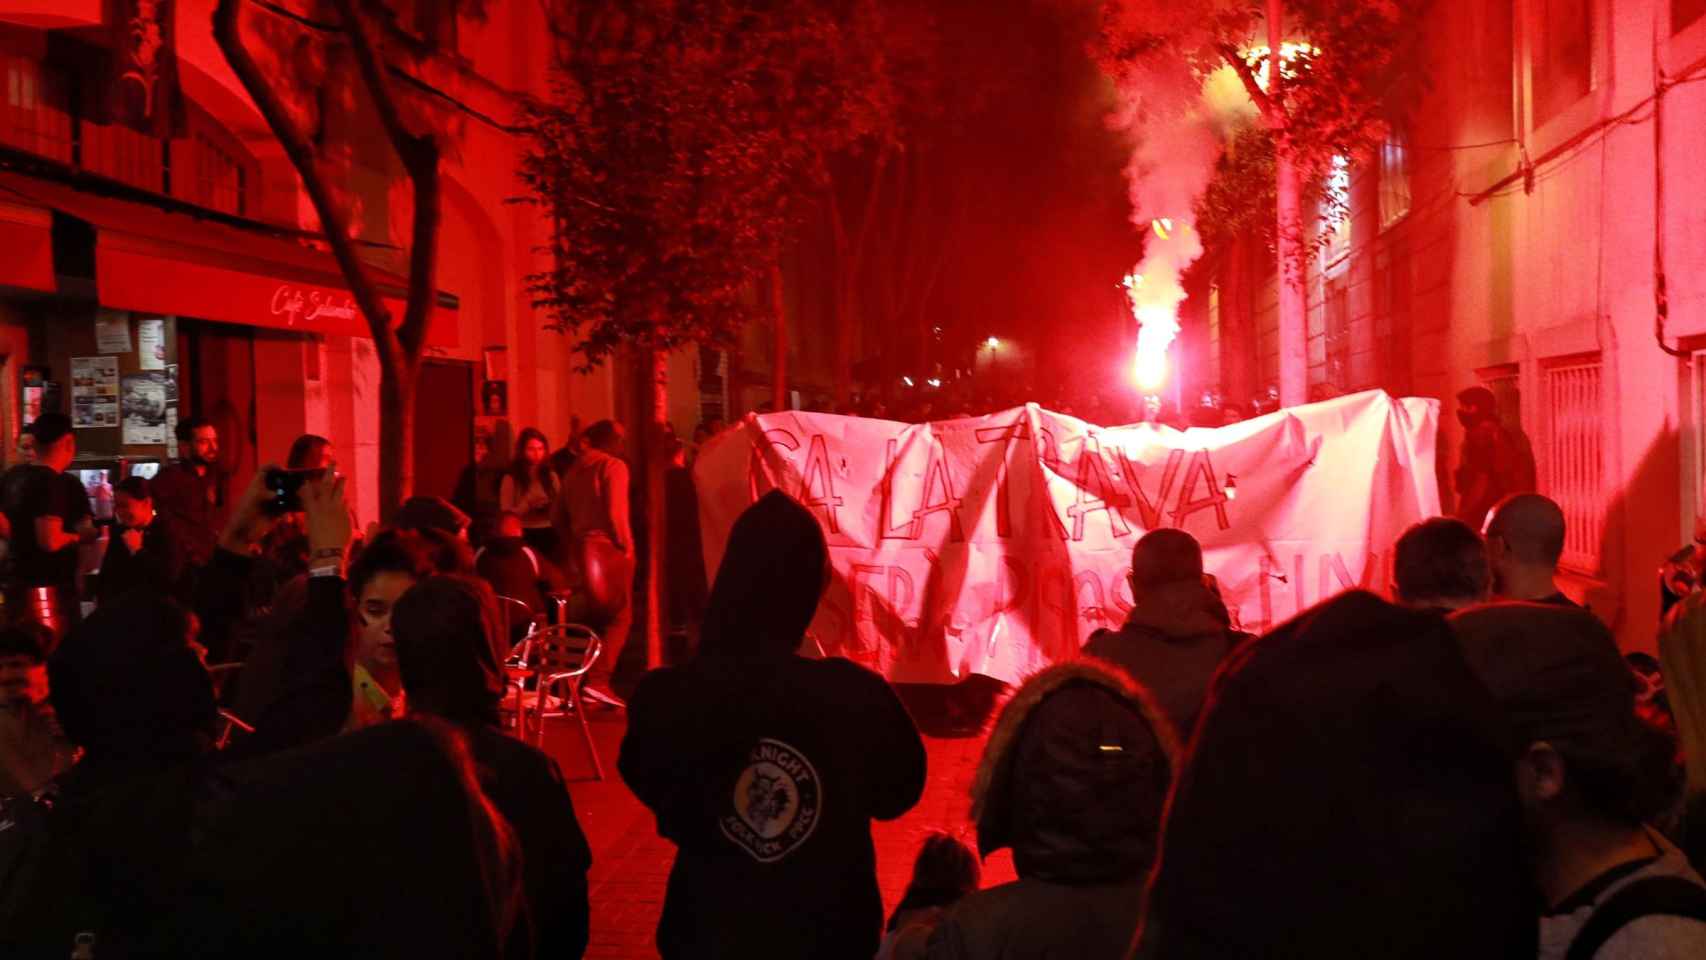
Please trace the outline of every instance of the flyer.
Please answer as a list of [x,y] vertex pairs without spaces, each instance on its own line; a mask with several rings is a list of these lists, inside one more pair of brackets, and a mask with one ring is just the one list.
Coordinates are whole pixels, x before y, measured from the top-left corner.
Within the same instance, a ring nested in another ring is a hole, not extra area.
[[115,428],[119,426],[118,394],[119,390],[118,359],[114,356],[72,357],[70,363],[72,384],[71,389],[72,420],[74,428]]
[[155,317],[139,320],[137,326],[137,350],[140,369],[152,371],[166,369],[166,360],[164,336],[164,318]]
[[131,349],[130,332],[130,314],[127,312],[102,309],[97,311],[95,322],[95,328],[97,351],[102,354],[118,354],[129,353]]
[[166,373],[161,372],[126,374],[123,378],[123,428],[122,443],[126,445],[156,445],[166,443],[168,414]]

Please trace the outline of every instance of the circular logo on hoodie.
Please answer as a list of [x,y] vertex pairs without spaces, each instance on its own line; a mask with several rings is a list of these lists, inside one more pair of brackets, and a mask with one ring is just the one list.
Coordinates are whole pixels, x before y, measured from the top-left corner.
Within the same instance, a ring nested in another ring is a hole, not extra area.
[[758,861],[767,863],[781,860],[802,844],[813,832],[821,814],[821,784],[814,767],[798,750],[777,740],[760,739],[750,752],[746,765],[737,779],[732,794],[732,811],[723,815],[719,824],[724,835]]

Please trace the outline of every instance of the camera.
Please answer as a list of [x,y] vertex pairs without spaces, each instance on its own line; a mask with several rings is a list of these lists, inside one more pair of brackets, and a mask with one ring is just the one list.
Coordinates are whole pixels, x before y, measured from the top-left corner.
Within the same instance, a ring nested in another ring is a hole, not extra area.
[[266,473],[265,483],[272,496],[266,503],[266,512],[275,515],[301,511],[303,507],[300,495],[301,488],[306,481],[320,479],[325,473],[325,469],[272,469]]

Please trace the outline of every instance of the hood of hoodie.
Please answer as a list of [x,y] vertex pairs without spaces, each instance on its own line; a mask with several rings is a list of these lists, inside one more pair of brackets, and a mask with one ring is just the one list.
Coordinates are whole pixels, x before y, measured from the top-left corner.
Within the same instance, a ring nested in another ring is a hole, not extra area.
[[774,489],[745,510],[734,524],[712,589],[702,627],[701,655],[716,657],[767,657],[795,655],[815,613],[827,583],[828,549],[816,516],[792,498]]
[[973,785],[971,818],[976,824],[981,855],[1011,846],[1020,877],[1072,884],[1112,882],[1139,876],[1151,866],[1157,848],[1166,794],[1180,752],[1172,729],[1139,685],[1113,666],[1087,659],[1053,665],[1030,678],[1003,707],[991,733]]
[[1157,956],[1347,957],[1369,955],[1400,958],[1532,956],[1536,948],[1530,881],[1522,855],[1519,805],[1511,777],[1501,715],[1487,690],[1473,674],[1443,617],[1394,606],[1367,592],[1350,592],[1322,603],[1234,652],[1218,671],[1171,798],[1161,855],[1150,889],[1143,942]]
[[1213,592],[1199,582],[1186,582],[1153,589],[1128,614],[1126,624],[1153,630],[1172,640],[1220,634],[1228,628],[1229,622],[1224,604]]

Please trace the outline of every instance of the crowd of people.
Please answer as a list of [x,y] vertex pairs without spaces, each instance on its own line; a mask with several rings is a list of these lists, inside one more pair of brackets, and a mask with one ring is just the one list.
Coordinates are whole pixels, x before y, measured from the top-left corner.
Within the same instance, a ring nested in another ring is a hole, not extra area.
[[[1452,517],[1418,522],[1394,544],[1390,597],[1347,592],[1258,637],[1240,631],[1188,532],[1155,529],[1132,549],[1128,619],[1017,687],[995,715],[971,789],[968,844],[949,831],[925,837],[905,896],[885,916],[871,823],[903,817],[922,797],[929,759],[913,717],[884,677],[844,659],[807,657],[801,647],[829,581],[829,548],[815,515],[780,491],[764,495],[736,520],[708,596],[690,604],[699,639],[692,656],[639,677],[626,704],[611,688],[627,626],[637,538],[620,424],[596,423],[555,451],[541,432],[523,430],[492,491],[410,499],[387,524],[357,527],[329,439],[306,435],[222,504],[217,430],[194,418],[180,424],[181,462],[117,484],[111,522],[97,526],[71,466],[76,439],[64,417],[43,415],[23,438],[29,461],[0,476],[9,583],[0,647],[0,952],[6,957],[288,956],[580,957],[596,924],[586,889],[592,852],[557,763],[504,728],[513,650],[533,623],[590,622],[607,639],[583,709],[627,710],[618,770],[675,849],[656,942],[664,957],[952,958],[1305,956],[1618,958],[1706,956],[1706,769],[1706,627],[1706,540],[1672,558],[1664,581],[1671,600],[1657,658],[1623,657],[1607,627],[1560,588],[1565,514],[1539,494],[1502,495],[1478,527]],[[1017,879],[981,889],[980,860],[1010,849]],[[77,558],[106,529],[98,576]],[[298,472],[295,500],[282,496],[278,470]]]

